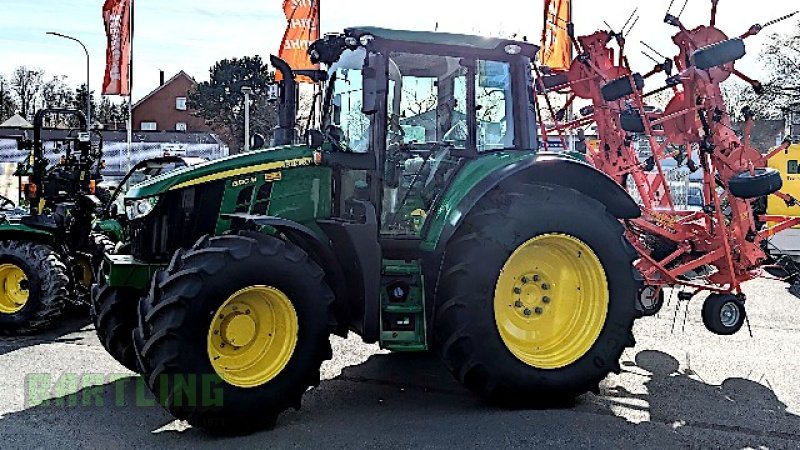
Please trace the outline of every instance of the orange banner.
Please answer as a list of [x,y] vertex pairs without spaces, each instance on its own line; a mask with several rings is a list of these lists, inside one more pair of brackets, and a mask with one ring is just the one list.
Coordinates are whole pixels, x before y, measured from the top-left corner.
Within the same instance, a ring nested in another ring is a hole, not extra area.
[[[320,38],[319,26],[320,22],[320,0],[284,0],[283,7],[287,22],[287,28],[282,41],[279,56],[288,63],[293,70],[302,70],[319,69],[319,65],[312,64],[307,52],[310,45]],[[304,77],[298,77],[299,82],[311,82],[311,80]],[[276,73],[276,78],[280,79],[280,74]]]
[[130,70],[131,32],[130,28],[131,0],[106,0],[103,6],[102,13],[108,42],[107,46],[106,67],[102,91],[102,95],[117,95],[126,96],[130,94]]
[[546,0],[544,10],[545,18],[542,39],[542,45],[540,53],[540,64],[548,67],[554,70],[568,70],[572,61],[572,44],[567,29],[568,25],[571,21],[571,0]]

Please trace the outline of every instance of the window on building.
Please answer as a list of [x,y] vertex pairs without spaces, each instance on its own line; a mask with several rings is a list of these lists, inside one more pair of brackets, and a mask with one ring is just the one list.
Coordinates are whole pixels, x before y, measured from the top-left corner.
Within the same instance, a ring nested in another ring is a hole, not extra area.
[[187,98],[185,97],[177,97],[176,100],[176,109],[179,110],[183,111],[187,110]]
[[141,130],[144,131],[157,131],[157,122],[141,122]]
[[180,122],[176,124],[176,131],[183,132],[187,131],[187,124],[185,123]]

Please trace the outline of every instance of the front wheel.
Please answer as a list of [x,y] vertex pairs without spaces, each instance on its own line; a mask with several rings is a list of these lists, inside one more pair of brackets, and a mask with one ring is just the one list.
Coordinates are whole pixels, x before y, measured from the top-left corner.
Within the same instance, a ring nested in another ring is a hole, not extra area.
[[324,272],[297,246],[274,237],[252,233],[201,239],[190,251],[177,253],[168,268],[155,278],[149,295],[142,299],[140,324],[134,340],[142,372],[151,389],[174,416],[219,434],[242,434],[271,425],[280,413],[290,407],[299,408],[302,396],[308,388],[319,383],[321,361],[331,358],[329,331],[333,294],[324,280]]
[[69,296],[69,280],[66,267],[57,253],[48,245],[31,242],[9,240],[0,242],[0,334],[11,335],[31,334],[49,327],[62,316],[66,306],[65,302]]
[[437,310],[434,322],[435,344],[445,364],[462,383],[491,402],[509,406],[538,405],[563,402],[589,391],[597,391],[599,382],[611,372],[619,372],[619,359],[624,348],[633,345],[632,327],[634,319],[642,314],[637,308],[640,285],[632,265],[636,253],[624,237],[623,227],[601,204],[571,189],[546,185],[523,185],[493,191],[475,207],[447,246],[437,299]]

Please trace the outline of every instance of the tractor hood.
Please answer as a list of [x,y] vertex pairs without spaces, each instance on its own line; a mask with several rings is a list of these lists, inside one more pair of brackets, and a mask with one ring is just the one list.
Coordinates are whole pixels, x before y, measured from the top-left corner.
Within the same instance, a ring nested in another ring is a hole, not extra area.
[[125,196],[126,199],[136,199],[157,196],[169,191],[191,187],[215,181],[238,177],[245,175],[289,168],[314,165],[313,151],[306,146],[285,146],[270,149],[260,150],[233,156],[177,170],[151,179],[132,187]]

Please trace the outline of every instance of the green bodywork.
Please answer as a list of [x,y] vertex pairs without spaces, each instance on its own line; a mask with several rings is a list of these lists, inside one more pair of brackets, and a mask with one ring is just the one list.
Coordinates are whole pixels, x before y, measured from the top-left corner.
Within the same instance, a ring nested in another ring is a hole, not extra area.
[[118,220],[112,219],[104,219],[96,221],[94,228],[97,231],[110,238],[112,241],[117,242],[123,241],[125,237],[124,230],[122,226]]
[[28,226],[16,221],[9,221],[8,219],[4,219],[0,224],[0,240],[5,236],[13,235],[15,239],[20,239],[21,236],[30,236],[34,240],[39,240],[43,239],[48,240],[52,238],[52,234],[46,231]]

